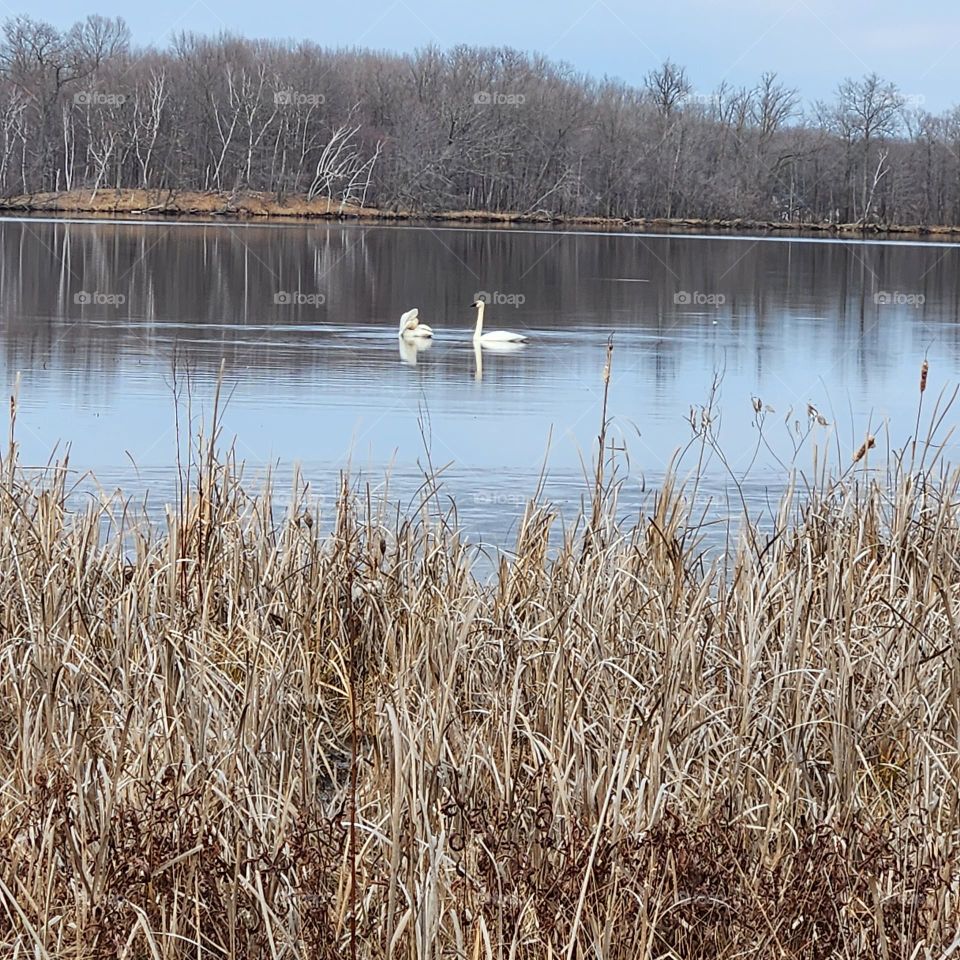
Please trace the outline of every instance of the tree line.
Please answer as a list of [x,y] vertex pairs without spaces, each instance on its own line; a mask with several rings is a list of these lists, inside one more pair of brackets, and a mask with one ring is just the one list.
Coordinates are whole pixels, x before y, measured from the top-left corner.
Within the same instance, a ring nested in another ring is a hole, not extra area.
[[798,91],[766,72],[752,88],[722,84],[710,93],[695,91],[684,68],[668,61],[648,71],[641,86],[587,76],[568,65],[507,48],[430,47],[408,54],[325,48],[314,44],[180,33],[164,49],[135,48],[123,19],[90,16],[64,31],[27,15],[6,19],[0,40],[0,192],[5,196],[49,192],[135,188],[163,191],[266,192],[281,202],[292,196],[418,212],[466,210],[623,218],[652,217],[930,225],[960,223],[960,107],[938,115],[876,75],[844,79],[829,101],[803,105]]

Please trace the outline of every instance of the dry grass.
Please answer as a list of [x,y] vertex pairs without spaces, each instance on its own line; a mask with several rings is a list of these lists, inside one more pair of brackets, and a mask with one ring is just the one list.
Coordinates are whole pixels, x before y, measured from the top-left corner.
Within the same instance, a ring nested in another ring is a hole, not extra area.
[[0,209],[31,212],[85,213],[107,215],[156,215],[242,218],[247,217],[335,218],[376,218],[390,216],[374,209],[318,197],[311,200],[300,194],[281,199],[274,194],[251,191],[228,193],[178,190],[102,189],[95,194],[89,189],[35,194],[0,199]]
[[0,942],[7,957],[401,957],[524,958],[947,957],[957,947],[960,738],[960,477],[914,455],[876,474],[867,454],[848,472],[786,497],[773,535],[749,529],[716,565],[702,560],[684,491],[668,482],[645,517],[617,524],[615,471],[599,472],[588,522],[548,546],[551,510],[531,504],[512,557],[488,580],[474,572],[474,557],[427,489],[418,515],[405,520],[345,488],[325,534],[296,485],[288,519],[273,518],[270,493],[247,497],[232,458],[207,451],[186,469],[183,496],[159,526],[119,498],[71,509],[63,465],[30,479],[19,469],[12,439],[0,480]]

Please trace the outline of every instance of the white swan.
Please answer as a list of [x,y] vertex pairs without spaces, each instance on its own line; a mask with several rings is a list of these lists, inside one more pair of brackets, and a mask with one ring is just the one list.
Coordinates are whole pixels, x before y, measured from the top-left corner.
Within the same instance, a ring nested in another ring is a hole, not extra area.
[[479,344],[483,346],[490,346],[500,344],[518,344],[527,342],[528,338],[523,335],[505,331],[493,331],[483,334],[483,324],[485,303],[482,299],[473,302],[471,306],[477,308],[477,321],[473,339],[475,344]]
[[403,338],[431,338],[433,335],[433,329],[427,325],[420,322],[418,315],[418,308],[414,308],[401,315],[398,335]]

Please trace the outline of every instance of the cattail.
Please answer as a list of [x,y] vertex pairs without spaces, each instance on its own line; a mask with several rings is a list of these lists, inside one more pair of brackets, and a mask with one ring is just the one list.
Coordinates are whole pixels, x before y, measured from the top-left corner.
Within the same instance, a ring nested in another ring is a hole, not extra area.
[[926,358],[923,362],[921,369],[920,386],[920,393],[922,394],[926,389],[929,364]]
[[867,451],[875,446],[875,437],[871,434],[869,434],[856,452],[853,458],[854,463],[859,462],[866,455]]

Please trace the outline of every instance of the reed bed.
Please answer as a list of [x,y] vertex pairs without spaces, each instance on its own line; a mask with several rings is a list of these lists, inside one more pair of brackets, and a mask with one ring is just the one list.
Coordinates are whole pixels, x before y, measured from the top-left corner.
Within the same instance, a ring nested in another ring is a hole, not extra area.
[[345,483],[330,526],[322,525],[296,483],[288,513],[275,517],[271,490],[249,496],[238,464],[212,444],[187,470],[182,496],[159,525],[119,496],[73,508],[64,463],[27,476],[12,440],[0,470],[0,944],[8,957],[249,958],[404,957],[517,958],[949,957],[960,945],[960,750],[960,475],[940,465],[895,456],[878,472],[868,448],[840,475],[790,489],[770,530],[749,524],[713,563],[703,557],[688,488],[669,479],[644,515],[617,521],[615,472],[603,456],[582,522],[558,534],[550,506],[530,503],[512,554],[487,575],[428,485],[419,508],[404,516]]

